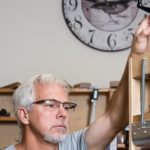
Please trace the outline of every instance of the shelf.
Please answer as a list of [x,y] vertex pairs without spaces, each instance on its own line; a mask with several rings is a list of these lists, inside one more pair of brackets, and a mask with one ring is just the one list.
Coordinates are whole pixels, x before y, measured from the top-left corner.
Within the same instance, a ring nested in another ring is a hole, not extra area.
[[[83,94],[92,93],[92,89],[80,88],[72,88],[70,92],[70,94]],[[99,93],[108,93],[112,91],[115,91],[115,89],[105,88],[101,88],[103,89],[98,89]]]
[[10,123],[16,123],[17,121],[15,117],[0,117],[0,123],[7,123],[5,122]]
[[8,88],[0,88],[0,94],[13,94],[13,93],[15,90],[16,89]]
[[[77,93],[81,94],[84,93],[82,94],[86,93],[84,94],[89,93],[93,92],[92,91],[92,89],[80,88],[72,88],[70,92],[70,94],[75,94],[75,93],[79,94]],[[0,88],[0,94],[13,94],[13,93],[15,90],[16,89],[8,88]],[[115,91],[115,89],[105,88],[101,88],[97,90],[99,90],[99,93],[109,93],[111,91]]]

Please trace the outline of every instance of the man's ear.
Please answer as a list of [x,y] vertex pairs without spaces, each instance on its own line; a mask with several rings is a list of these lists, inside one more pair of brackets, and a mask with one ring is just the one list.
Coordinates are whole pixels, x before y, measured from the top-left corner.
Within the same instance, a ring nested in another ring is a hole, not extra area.
[[29,124],[29,118],[28,113],[26,109],[27,108],[21,107],[18,109],[18,116],[20,120],[23,124]]

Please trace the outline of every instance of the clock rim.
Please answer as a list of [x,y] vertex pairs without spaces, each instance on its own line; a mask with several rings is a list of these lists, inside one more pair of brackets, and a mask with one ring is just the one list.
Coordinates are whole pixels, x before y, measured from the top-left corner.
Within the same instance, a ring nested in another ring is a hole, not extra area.
[[[64,8],[65,2],[64,1],[66,0],[62,0],[62,9],[63,17],[67,26],[71,32],[76,38],[77,39],[86,46],[88,46],[88,47],[93,49],[94,50],[104,52],[112,53],[113,51],[113,53],[118,52],[129,50],[132,46],[132,42],[130,46],[123,48],[112,50],[98,48],[90,45],[85,42],[78,37],[80,36],[76,36],[78,35],[74,33],[76,32],[72,32],[74,31],[70,29],[72,28],[68,25],[67,19],[65,13],[65,9]],[[97,30],[99,30],[98,28]]]

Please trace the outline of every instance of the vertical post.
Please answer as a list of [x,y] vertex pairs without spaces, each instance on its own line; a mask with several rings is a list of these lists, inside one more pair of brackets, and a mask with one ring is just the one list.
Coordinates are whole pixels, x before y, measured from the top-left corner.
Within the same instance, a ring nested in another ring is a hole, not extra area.
[[141,82],[140,93],[141,107],[141,125],[144,126],[145,124],[144,116],[145,108],[145,72],[146,64],[146,60],[144,57],[141,62],[142,63],[141,66],[141,74],[142,72],[141,77]]

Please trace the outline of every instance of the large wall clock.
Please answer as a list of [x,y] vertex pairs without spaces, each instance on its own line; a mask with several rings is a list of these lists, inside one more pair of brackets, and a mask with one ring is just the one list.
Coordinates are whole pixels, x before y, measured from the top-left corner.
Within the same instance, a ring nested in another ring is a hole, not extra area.
[[130,48],[131,46],[134,35],[135,30],[140,22],[144,19],[146,12],[142,11],[137,8],[137,0],[62,0],[62,7],[63,13],[66,23],[70,30],[75,36],[78,39],[83,43],[88,46],[96,50],[108,52],[115,52],[125,50]]

